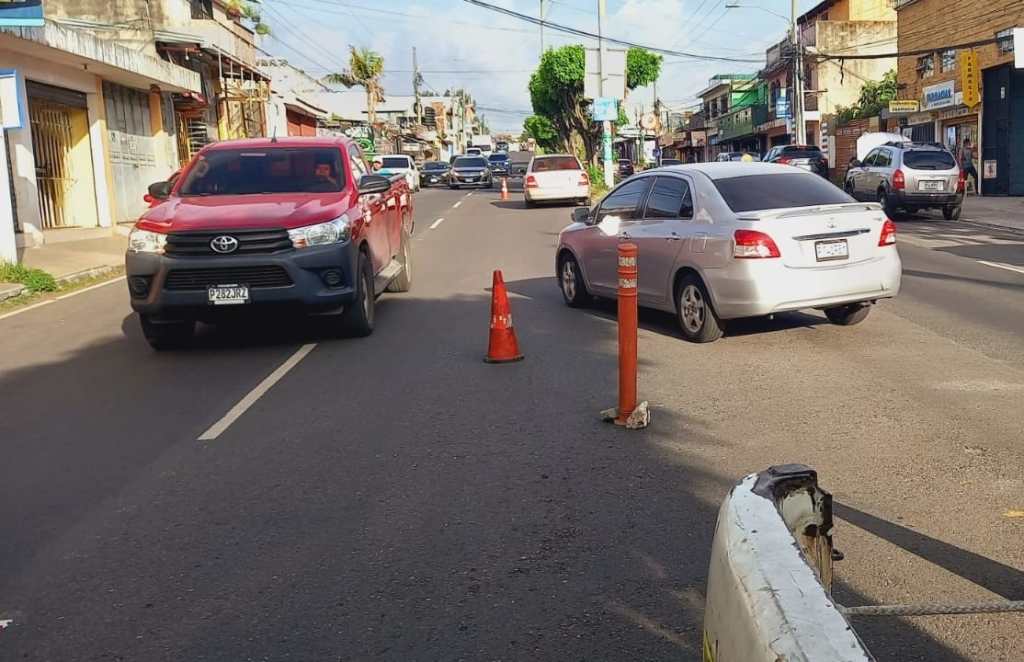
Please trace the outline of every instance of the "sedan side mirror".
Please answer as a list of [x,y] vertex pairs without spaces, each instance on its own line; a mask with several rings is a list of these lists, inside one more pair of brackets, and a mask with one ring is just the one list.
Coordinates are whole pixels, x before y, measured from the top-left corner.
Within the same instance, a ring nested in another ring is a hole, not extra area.
[[573,222],[579,223],[587,225],[591,224],[593,219],[591,213],[591,209],[588,207],[577,207],[572,212],[572,218]]
[[153,198],[157,200],[163,200],[169,197],[172,186],[172,182],[168,181],[161,181],[149,185],[148,190],[148,194]]
[[358,191],[359,195],[377,194],[387,192],[391,186],[391,182],[389,178],[383,175],[367,174],[360,178],[358,186]]
[[859,159],[855,159],[850,162],[849,167],[852,168],[858,168],[862,167],[862,163]]

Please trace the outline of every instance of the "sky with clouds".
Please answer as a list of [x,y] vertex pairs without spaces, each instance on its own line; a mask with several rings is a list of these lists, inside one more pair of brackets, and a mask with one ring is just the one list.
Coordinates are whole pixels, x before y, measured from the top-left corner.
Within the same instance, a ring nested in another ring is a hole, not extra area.
[[[494,131],[518,131],[531,109],[527,84],[540,56],[540,30],[537,26],[457,0],[262,0],[263,16],[273,35],[263,40],[263,48],[316,76],[342,69],[347,62],[349,45],[371,48],[383,55],[385,62],[384,93],[412,94],[412,48],[416,46],[419,66],[428,89],[442,94],[448,88],[465,87],[473,96]],[[788,25],[778,14],[789,16],[790,0],[607,0],[609,36],[637,43],[713,56],[763,60],[765,49],[784,37]],[[759,64],[706,61],[666,57],[656,94],[669,108],[680,109],[694,105],[694,94],[706,85],[708,78],[714,74],[757,71]],[[596,33],[597,29],[597,0],[547,0],[549,21]],[[493,4],[534,16],[539,14],[540,0],[488,0]],[[544,29],[545,47],[587,43],[587,39]],[[654,92],[649,86],[630,93],[630,117],[640,105],[650,109]],[[817,4],[818,0],[800,0],[801,12]]]

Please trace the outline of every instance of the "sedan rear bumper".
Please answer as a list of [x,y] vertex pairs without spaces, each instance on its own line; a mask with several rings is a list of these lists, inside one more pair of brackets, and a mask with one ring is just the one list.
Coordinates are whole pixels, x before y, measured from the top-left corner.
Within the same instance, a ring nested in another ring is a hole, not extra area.
[[898,252],[894,249],[886,255],[859,263],[811,268],[791,268],[774,259],[744,261],[735,259],[726,269],[711,272],[706,276],[717,314],[724,319],[760,316],[812,308],[820,309],[847,304],[896,297],[900,290],[902,267]]
[[577,186],[556,186],[558,187],[546,186],[526,189],[524,193],[525,200],[532,201],[574,200],[590,197],[590,187],[587,185],[579,185]]

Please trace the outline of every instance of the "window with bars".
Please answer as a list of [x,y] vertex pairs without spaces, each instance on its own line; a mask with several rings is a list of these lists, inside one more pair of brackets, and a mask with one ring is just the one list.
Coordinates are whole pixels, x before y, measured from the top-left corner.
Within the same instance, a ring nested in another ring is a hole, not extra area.
[[934,75],[934,57],[930,53],[929,55],[918,57],[917,71],[920,78],[928,78]]
[[953,71],[956,67],[956,53],[955,49],[948,49],[940,52],[940,71],[944,73],[946,72]]
[[1010,53],[1014,52],[1013,28],[1008,28],[1003,30],[996,32],[997,43],[1000,53]]

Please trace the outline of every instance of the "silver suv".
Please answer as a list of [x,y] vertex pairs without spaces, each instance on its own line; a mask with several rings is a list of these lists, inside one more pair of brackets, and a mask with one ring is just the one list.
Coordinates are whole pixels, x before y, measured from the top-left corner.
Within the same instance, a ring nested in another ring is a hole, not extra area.
[[965,182],[956,160],[950,152],[940,145],[932,143],[899,143],[891,142],[872,149],[862,162],[852,161],[845,180],[845,191],[858,200],[879,202],[891,218],[899,209],[911,213],[924,209],[941,208],[946,221],[960,218]]

